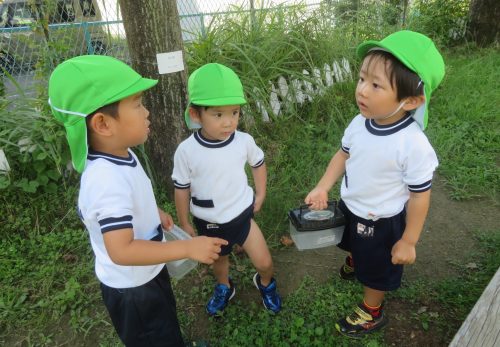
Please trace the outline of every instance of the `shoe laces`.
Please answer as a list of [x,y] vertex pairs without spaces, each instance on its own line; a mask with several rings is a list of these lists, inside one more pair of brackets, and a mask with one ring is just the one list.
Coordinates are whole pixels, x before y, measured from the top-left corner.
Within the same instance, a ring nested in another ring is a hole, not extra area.
[[225,303],[226,299],[226,298],[231,290],[232,289],[224,285],[218,284],[215,289],[213,297],[213,302],[218,305],[221,304]]
[[354,310],[346,319],[349,324],[354,325],[361,325],[368,322],[373,321],[373,317],[368,313],[363,310],[358,306]]
[[272,302],[274,303],[278,299],[277,296],[276,283],[274,280],[266,287],[261,286],[262,293],[263,293],[266,298],[267,299]]

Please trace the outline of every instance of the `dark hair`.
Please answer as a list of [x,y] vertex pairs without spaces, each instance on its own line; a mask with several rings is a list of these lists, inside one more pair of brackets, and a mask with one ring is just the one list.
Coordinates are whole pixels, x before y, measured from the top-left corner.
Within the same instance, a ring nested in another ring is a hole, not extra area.
[[[118,113],[118,109],[120,101],[120,100],[104,106],[103,106],[99,108],[95,111],[89,114],[86,118],[86,123],[87,129],[90,129],[90,122],[94,115],[98,113],[103,113],[112,117],[113,118],[117,119],[119,115]],[[89,138],[91,131],[87,131],[87,142],[90,143]]]
[[[189,106],[192,107],[201,117],[201,111],[204,110],[206,111],[208,108],[213,107],[217,107],[215,106],[204,106],[191,103],[190,104]],[[243,113],[240,107],[240,117],[243,116]]]
[[192,107],[197,113],[201,115],[201,111],[203,110],[207,110],[210,106],[204,106],[191,103],[190,103],[189,107]]
[[[369,51],[365,58],[368,68],[374,59],[380,59],[384,62],[386,75],[389,79],[392,87],[396,86],[397,96],[398,102],[407,97],[424,95],[424,89],[423,82],[417,74],[409,69],[399,60],[395,56],[388,52],[380,50]],[[385,63],[389,62],[389,64]]]

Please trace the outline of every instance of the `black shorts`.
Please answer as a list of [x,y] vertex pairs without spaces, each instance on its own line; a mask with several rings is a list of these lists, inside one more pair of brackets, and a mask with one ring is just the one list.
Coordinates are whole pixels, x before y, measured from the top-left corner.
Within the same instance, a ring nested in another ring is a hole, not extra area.
[[170,277],[165,266],[160,273],[153,279],[145,284],[137,287],[120,289],[113,288],[101,283],[101,290],[103,299],[115,329],[121,340],[128,347],[161,347],[180,347],[184,345],[177,317],[175,298],[170,283]]
[[197,229],[199,235],[202,235],[210,237],[216,237],[224,239],[228,241],[228,245],[222,246],[220,255],[223,256],[229,254],[232,250],[234,244],[243,245],[247,238],[250,230],[251,220],[254,215],[253,213],[254,205],[253,203],[248,207],[242,213],[232,220],[226,223],[218,224],[210,222],[194,217],[193,216],[193,221]]
[[392,217],[379,219],[375,221],[361,218],[353,214],[341,199],[339,203],[339,207],[343,212],[346,219],[346,223],[344,233],[341,241],[337,247],[352,253],[356,277],[364,286],[381,291],[389,291],[394,290],[400,287],[403,270],[403,265],[394,265],[391,260],[392,258],[391,251],[395,243],[401,239],[406,226],[406,210],[404,209],[398,214]]

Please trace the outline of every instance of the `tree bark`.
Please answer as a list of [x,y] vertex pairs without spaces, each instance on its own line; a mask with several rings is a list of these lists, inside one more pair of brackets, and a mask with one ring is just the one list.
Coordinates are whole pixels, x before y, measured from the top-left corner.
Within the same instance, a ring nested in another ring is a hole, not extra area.
[[173,185],[171,179],[173,164],[173,155],[178,144],[188,135],[184,122],[184,111],[187,101],[186,87],[187,83],[185,69],[184,71],[159,75],[156,54],[183,50],[183,44],[179,16],[175,0],[119,0],[133,68],[145,77],[159,79],[158,85],[145,94],[144,103],[150,112],[151,130],[149,139],[145,145],[147,155],[153,168],[155,184],[172,197],[173,193]]
[[469,27],[470,33],[473,39],[478,45],[483,46],[491,44],[499,40],[500,32],[500,1],[496,0],[472,0],[470,4],[469,11],[470,24]]

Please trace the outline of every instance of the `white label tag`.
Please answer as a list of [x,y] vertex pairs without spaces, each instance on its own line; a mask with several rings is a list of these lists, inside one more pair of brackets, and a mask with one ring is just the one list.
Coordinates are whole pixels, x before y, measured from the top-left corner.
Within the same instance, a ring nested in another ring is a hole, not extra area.
[[317,243],[318,245],[335,241],[336,236],[334,235],[328,235],[330,236],[325,236],[318,238]]
[[176,52],[162,53],[157,53],[157,59],[159,74],[164,74],[178,72],[184,70],[184,64],[183,60],[182,51],[174,51]]
[[0,173],[5,173],[9,171],[10,171],[10,167],[6,157],[3,150],[1,148],[0,151]]

